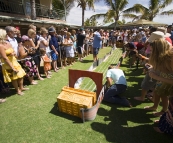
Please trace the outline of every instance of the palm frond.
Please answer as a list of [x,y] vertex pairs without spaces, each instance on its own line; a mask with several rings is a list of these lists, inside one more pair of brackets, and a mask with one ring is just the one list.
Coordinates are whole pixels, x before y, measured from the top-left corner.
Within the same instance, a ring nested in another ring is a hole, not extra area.
[[112,0],[104,0],[104,2],[106,5],[110,7],[111,6]]
[[135,4],[134,6],[123,11],[125,13],[129,13],[134,12],[144,14],[142,13],[146,13],[144,12],[149,10],[149,9],[140,4]]
[[149,0],[149,9],[153,11],[153,10],[158,8],[159,6],[160,8],[161,2],[163,0]]
[[90,20],[95,19],[105,18],[106,17],[106,13],[104,14],[97,14],[93,15],[89,18]]
[[93,9],[94,11],[94,4],[95,0],[86,0],[86,3],[89,9]]
[[173,0],[163,0],[163,1],[160,7],[163,8],[164,8],[172,3],[173,3]]
[[173,10],[168,10],[170,11],[164,11],[161,13],[159,14],[161,15],[165,15],[170,16],[168,15],[173,15]]
[[119,6],[119,11],[121,11],[128,5],[128,1],[126,0],[121,0],[121,2]]
[[133,18],[131,19],[136,18],[138,17],[138,15],[132,14],[131,14],[123,14],[123,16],[122,14],[123,18]]
[[114,10],[108,10],[106,14],[107,19],[111,19],[117,16]]

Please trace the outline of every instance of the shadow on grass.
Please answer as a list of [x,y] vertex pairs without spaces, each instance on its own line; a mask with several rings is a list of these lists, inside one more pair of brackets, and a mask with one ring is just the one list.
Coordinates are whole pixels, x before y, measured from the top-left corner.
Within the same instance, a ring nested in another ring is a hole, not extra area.
[[53,107],[49,113],[53,114],[54,115],[58,116],[62,118],[66,118],[65,119],[73,121],[73,123],[80,124],[78,123],[83,123],[82,120],[83,119],[81,119],[78,117],[77,117],[70,115],[67,114],[59,111],[58,108],[57,102],[55,102]]
[[93,60],[85,60],[85,59],[81,62],[84,63],[93,63]]
[[[113,105],[110,107],[112,107],[110,111],[105,110],[104,108],[100,108],[98,112],[99,116],[105,116],[104,120],[106,124],[102,123],[96,122],[91,123],[91,128],[96,131],[105,135],[107,142],[126,143],[155,143],[155,142],[159,143],[168,142],[166,143],[171,143],[171,136],[169,136],[155,132],[152,125],[149,125],[153,123],[152,122],[149,118],[153,115],[147,114],[146,115],[146,111],[142,109],[138,109],[132,108],[131,109],[122,111],[117,109],[117,106]],[[129,125],[130,122],[130,127]]]

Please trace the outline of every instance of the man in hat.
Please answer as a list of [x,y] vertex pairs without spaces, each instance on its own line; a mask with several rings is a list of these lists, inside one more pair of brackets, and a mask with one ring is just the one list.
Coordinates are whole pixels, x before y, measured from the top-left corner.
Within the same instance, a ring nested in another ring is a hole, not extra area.
[[49,46],[50,47],[52,51],[51,51],[52,65],[55,72],[57,72],[58,71],[57,62],[58,57],[59,53],[58,54],[59,50],[59,47],[57,39],[55,35],[56,35],[56,32],[54,28],[52,27],[50,27],[48,31],[49,31],[49,36],[50,34],[49,39],[50,37]]
[[82,27],[81,29],[80,27],[79,32],[77,36],[77,45],[78,59],[79,61],[83,61],[82,60],[83,49],[84,41],[86,37],[83,33],[84,29]]

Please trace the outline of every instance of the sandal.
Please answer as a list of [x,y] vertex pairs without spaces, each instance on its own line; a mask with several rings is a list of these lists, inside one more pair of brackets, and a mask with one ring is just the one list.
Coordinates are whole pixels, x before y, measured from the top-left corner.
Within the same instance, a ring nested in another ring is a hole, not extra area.
[[0,104],[6,102],[6,99],[2,99],[4,98],[0,99]]

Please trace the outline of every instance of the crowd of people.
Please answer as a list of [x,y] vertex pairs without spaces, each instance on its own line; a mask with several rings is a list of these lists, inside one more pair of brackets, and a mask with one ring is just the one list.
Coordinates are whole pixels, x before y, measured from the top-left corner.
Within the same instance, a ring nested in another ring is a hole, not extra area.
[[[38,32],[36,25],[30,24],[27,33],[21,34],[21,31],[11,26],[6,26],[5,29],[0,29],[0,92],[3,93],[9,92],[9,83],[11,82],[16,91],[18,95],[23,95],[25,90],[30,90],[23,85],[24,80],[28,80],[30,85],[34,85],[38,84],[36,78],[39,80],[44,80],[40,73],[42,73],[40,66],[43,61],[43,67],[44,73],[46,78],[51,78],[51,70],[57,73],[60,67],[70,66],[75,63],[76,59],[80,62],[82,62],[84,57],[90,54],[93,54],[93,61],[97,61],[97,56],[100,48],[104,48],[103,47],[107,41],[108,43],[108,37],[105,36],[105,32],[102,30],[94,29],[85,29],[81,28],[77,30],[70,30],[66,27],[56,32],[56,28],[52,26],[47,29],[45,27],[41,27]],[[0,99],[0,104],[6,101],[5,99]]]
[[[144,70],[143,71],[145,76],[141,84],[141,88],[142,88],[140,96],[134,97],[135,100],[140,101],[144,101],[146,96],[153,102],[153,106],[148,106],[144,107],[145,110],[152,111],[156,111],[152,114],[155,116],[160,117],[160,119],[155,121],[159,126],[153,128],[160,133],[165,133],[173,135],[173,46],[172,48],[173,41],[173,37],[172,24],[166,27],[168,28],[162,27],[150,27],[146,29],[139,27],[138,29],[128,30],[127,35],[119,37],[118,41],[120,39],[124,42],[124,46],[126,49],[126,58],[127,56],[132,60],[128,63],[132,65],[137,64],[137,60],[139,60]],[[106,78],[109,87],[105,95],[103,100],[113,103],[117,103],[117,99],[119,99],[118,102],[121,103],[119,94],[126,90],[126,82],[124,74],[121,70],[115,68],[109,67]],[[162,103],[162,110],[157,112],[158,106],[161,99]],[[125,32],[120,35],[125,35],[126,31]],[[130,32],[133,35],[129,35]],[[111,38],[112,39],[115,37]]]
[[[0,84],[1,92],[5,93],[9,91],[8,83],[11,82],[18,95],[23,95],[25,90],[29,90],[29,88],[24,87],[23,82],[25,76],[28,79],[30,84],[35,85],[39,83],[35,79],[36,76],[39,80],[45,80],[41,76],[40,65],[41,59],[44,64],[44,73],[46,78],[51,78],[51,67],[54,72],[58,72],[59,68],[58,63],[62,67],[74,65],[77,56],[78,62],[82,62],[83,58],[91,53],[93,56],[93,62],[97,61],[97,56],[101,48],[109,46],[115,47],[117,42],[123,43],[126,50],[126,56],[132,59],[130,63],[132,66],[135,65],[137,60],[139,60],[144,69],[145,77],[142,82],[141,87],[142,88],[140,96],[134,97],[135,100],[144,101],[146,96],[154,102],[153,106],[149,107],[150,106],[145,107],[145,110],[155,111],[158,107],[161,98],[162,101],[162,111],[153,113],[156,116],[161,116],[160,120],[155,122],[159,124],[159,126],[154,128],[157,132],[164,133],[173,134],[173,98],[170,96],[173,95],[173,50],[172,46],[173,40],[172,24],[167,27],[153,27],[143,28],[141,27],[128,30],[119,30],[85,29],[81,28],[77,30],[70,30],[66,27],[57,32],[53,26],[48,29],[41,27],[39,33],[36,33],[36,26],[30,24],[28,31],[25,35],[21,35],[20,30],[8,25],[5,29],[0,29],[0,57],[1,61],[0,68]],[[105,94],[104,100],[113,103],[117,103],[117,98],[114,98],[127,89],[127,83],[123,71],[119,69],[114,69],[111,65],[107,73],[107,80],[109,88]],[[0,103],[5,102],[5,99],[0,99]]]

